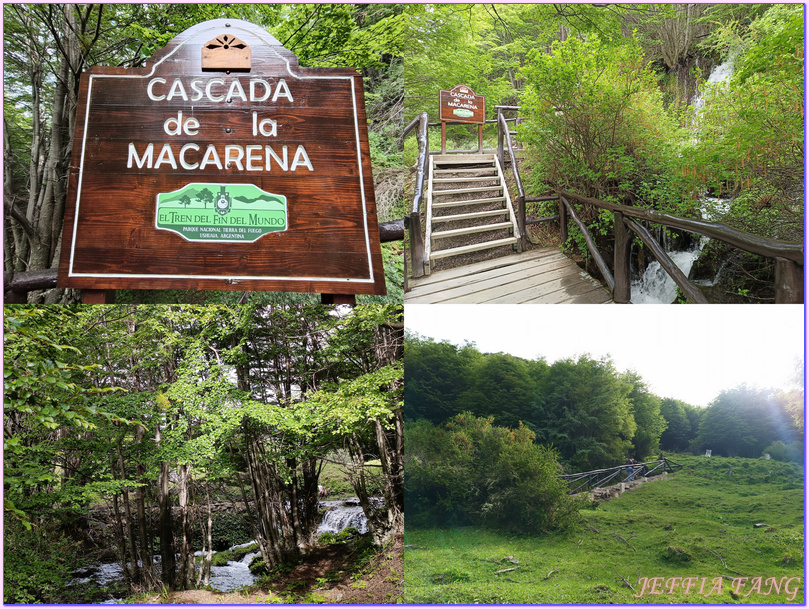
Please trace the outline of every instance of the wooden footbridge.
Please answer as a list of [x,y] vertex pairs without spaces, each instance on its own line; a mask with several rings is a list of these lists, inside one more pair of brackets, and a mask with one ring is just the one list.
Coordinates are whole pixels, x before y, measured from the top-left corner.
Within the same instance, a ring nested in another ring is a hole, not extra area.
[[633,481],[679,470],[684,466],[664,458],[653,461],[629,464],[579,473],[558,476],[569,483],[569,495],[589,491],[606,486]]
[[[498,123],[498,148],[485,154],[480,144],[478,151],[430,152],[428,144],[428,115],[424,112],[406,127],[404,135],[415,131],[420,145],[412,212],[404,219],[409,242],[409,268],[405,269],[405,303],[630,303],[630,247],[636,236],[675,282],[689,302],[708,303],[698,286],[689,281],[652,237],[646,225],[651,223],[699,234],[775,260],[775,303],[804,303],[803,268],[804,244],[757,237],[718,223],[674,216],[651,210],[605,202],[561,191],[551,196],[527,198],[522,185],[508,121],[503,112],[519,110],[512,106],[496,106]],[[561,239],[566,242],[569,220],[580,230],[601,277],[598,282],[556,248],[528,248],[527,224],[558,221]],[[614,215],[614,260],[608,266],[573,204],[607,210]],[[559,213],[543,218],[526,218],[526,202],[555,201]],[[505,169],[510,164],[513,197],[509,192]]]

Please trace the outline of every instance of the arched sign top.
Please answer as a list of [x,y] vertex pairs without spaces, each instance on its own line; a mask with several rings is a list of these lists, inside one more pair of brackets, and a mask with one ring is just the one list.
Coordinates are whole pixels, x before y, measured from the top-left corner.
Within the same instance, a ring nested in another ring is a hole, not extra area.
[[385,288],[370,162],[362,78],[354,68],[300,68],[297,57],[263,29],[243,20],[217,19],[195,25],[171,40],[140,69],[94,67],[82,76],[68,192],[59,286],[88,289],[212,289],[296,291],[342,294],[385,294]]
[[[294,67],[298,66],[297,56],[287,49],[271,34],[259,26],[243,20],[235,19],[214,19],[195,25],[174,37],[164,48],[156,52],[147,65],[155,65],[170,57],[172,60],[187,62],[189,67],[193,68],[194,60],[191,48],[197,48],[224,36],[233,36],[249,47],[255,47],[263,50],[256,59],[265,62],[281,61]],[[198,69],[202,69],[202,59],[199,55],[195,60],[201,63]]]

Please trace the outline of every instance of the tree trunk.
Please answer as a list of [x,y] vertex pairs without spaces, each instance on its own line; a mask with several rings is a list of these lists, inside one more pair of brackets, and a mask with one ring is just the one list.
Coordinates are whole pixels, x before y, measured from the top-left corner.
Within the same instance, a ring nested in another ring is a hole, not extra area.
[[182,464],[177,466],[178,476],[178,503],[181,514],[181,545],[180,562],[176,587],[183,590],[194,588],[195,564],[192,546],[193,535],[192,520],[190,510],[190,488],[191,466],[187,464]]
[[[128,487],[123,487],[122,492],[122,497],[124,509],[124,526],[126,537],[129,542],[129,558],[132,564],[131,569],[134,583],[141,583],[141,578],[140,569],[138,563],[138,555],[137,546],[134,529],[132,525],[132,518],[129,497],[129,491]],[[123,457],[122,440],[119,439],[117,449],[120,480],[126,481],[126,471]]]

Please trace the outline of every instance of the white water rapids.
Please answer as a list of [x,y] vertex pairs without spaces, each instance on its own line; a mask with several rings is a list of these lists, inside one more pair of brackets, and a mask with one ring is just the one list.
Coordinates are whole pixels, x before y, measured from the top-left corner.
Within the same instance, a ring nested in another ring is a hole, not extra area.
[[[356,497],[345,500],[322,501],[319,506],[326,510],[317,531],[318,535],[328,532],[337,533],[351,526],[356,527],[360,534],[368,531],[367,520]],[[257,578],[249,570],[250,561],[260,553],[255,552],[246,554],[240,561],[230,561],[224,566],[211,566],[211,587],[222,592],[228,592],[253,584]],[[98,564],[92,576],[74,580],[70,585],[79,585],[93,582],[101,588],[124,578],[120,563]],[[229,550],[243,549],[255,542],[232,546]],[[111,599],[99,604],[118,604],[123,599]],[[155,563],[159,563],[160,558],[156,557]]]
[[[642,276],[631,283],[631,295],[630,299],[633,304],[670,304],[676,300],[677,287],[675,282],[655,259],[646,268]],[[664,239],[662,245],[668,256],[687,277],[693,264],[699,256],[708,239],[702,238],[697,246],[688,250],[680,251],[668,250]],[[705,196],[702,214],[704,220],[715,220],[716,216],[727,212],[729,203],[725,200]],[[709,87],[725,81],[733,74],[733,58],[731,57],[724,63],[713,67],[707,81]],[[697,92],[690,104],[696,109],[694,131],[696,137],[699,131],[699,119],[701,111],[704,106],[703,92]]]

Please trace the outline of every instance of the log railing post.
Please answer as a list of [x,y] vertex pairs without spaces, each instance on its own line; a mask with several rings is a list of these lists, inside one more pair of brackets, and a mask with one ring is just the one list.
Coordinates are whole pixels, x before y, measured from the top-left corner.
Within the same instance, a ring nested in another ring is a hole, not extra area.
[[563,201],[562,197],[560,196],[558,201],[559,213],[560,237],[563,248],[567,241],[568,236],[567,225],[567,211]]
[[521,194],[518,198],[518,225],[520,232],[520,237],[521,241],[520,246],[521,251],[525,251],[527,243],[526,220],[526,203],[524,194]]
[[624,215],[620,212],[614,212],[614,230],[615,234],[614,257],[614,269],[615,287],[613,295],[614,303],[629,304],[631,300],[630,251],[632,240],[624,223]]
[[420,212],[414,212],[405,217],[408,230],[410,247],[410,252],[412,267],[411,276],[415,278],[424,276],[424,259],[425,255],[424,240],[421,229]]
[[775,276],[775,304],[804,304],[803,268],[795,262],[784,258],[776,257]]
[[497,150],[497,154],[499,162],[501,167],[505,168],[504,159],[504,139],[503,126],[504,122],[501,120],[502,114],[502,109],[499,107],[497,107],[497,125],[498,129]]

